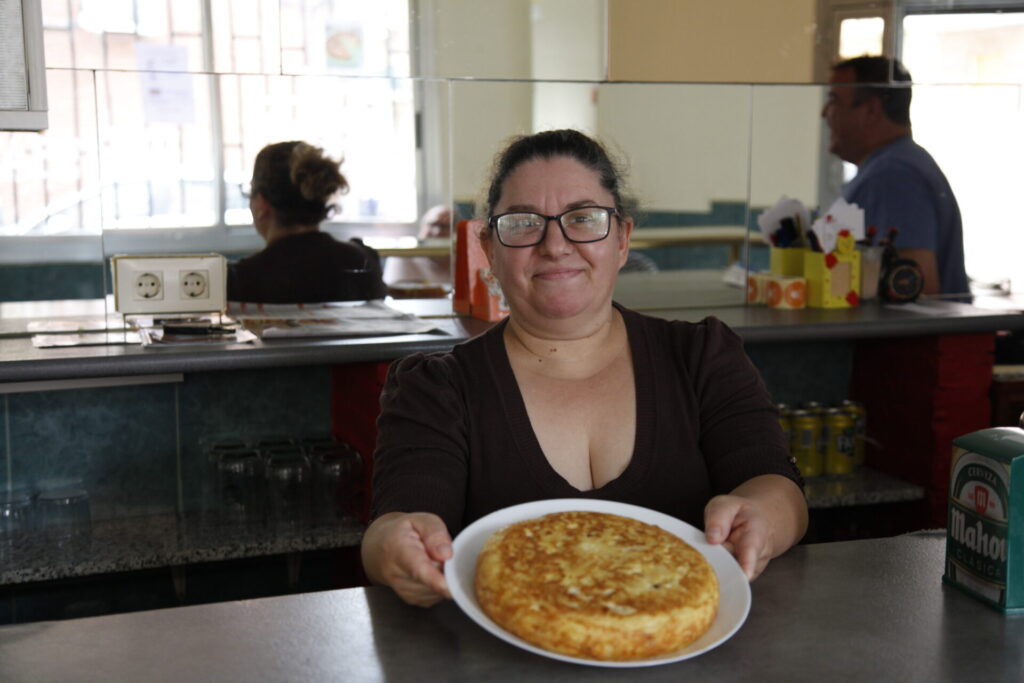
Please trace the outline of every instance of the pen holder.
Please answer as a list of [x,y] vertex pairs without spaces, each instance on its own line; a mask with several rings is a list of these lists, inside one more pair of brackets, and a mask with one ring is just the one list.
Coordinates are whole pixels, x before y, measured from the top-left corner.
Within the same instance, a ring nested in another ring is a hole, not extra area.
[[809,306],[821,308],[846,308],[859,305],[860,279],[860,253],[855,251],[843,253],[836,251],[826,253],[805,250],[804,265],[804,273],[807,280]]
[[770,272],[773,274],[788,277],[799,277],[804,275],[804,255],[805,249],[792,247],[786,248],[770,247]]

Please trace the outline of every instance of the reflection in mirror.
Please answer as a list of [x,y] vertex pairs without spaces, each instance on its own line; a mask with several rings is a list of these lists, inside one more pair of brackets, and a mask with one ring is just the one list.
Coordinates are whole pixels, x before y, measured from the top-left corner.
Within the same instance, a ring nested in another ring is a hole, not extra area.
[[0,302],[100,298],[104,295],[106,278],[100,229],[100,203],[94,74],[86,71],[51,70],[47,76],[49,106],[49,128],[45,134],[26,132],[0,132]]
[[1019,161],[1024,155],[1024,103],[1020,96],[1024,83],[1024,12],[909,13],[903,20],[902,59],[916,82],[911,109],[915,140],[928,149],[941,166],[954,189],[963,215],[966,268],[969,276],[980,285],[1021,288],[1024,270],[1019,254],[1024,253],[1024,232],[1009,227],[1015,221],[1016,209],[1008,207],[1006,199],[1016,197],[1024,183],[1024,169]]
[[[806,0],[778,6],[758,0],[725,0],[730,8],[662,0],[507,0],[331,0],[321,3],[265,2],[260,13],[240,11],[237,3],[167,0],[128,18],[117,10],[102,17],[84,12],[96,3],[45,3],[51,129],[45,134],[0,132],[0,271],[6,279],[13,264],[76,264],[67,284],[24,291],[3,281],[0,298],[99,296],[107,288],[102,258],[115,253],[214,251],[238,256],[260,248],[242,191],[258,149],[283,138],[311,140],[340,157],[353,185],[329,231],[339,236],[414,240],[420,215],[437,203],[455,206],[457,218],[468,218],[494,152],[509,135],[571,125],[597,136],[629,162],[629,181],[643,208],[636,246],[657,262],[662,272],[721,269],[737,257],[756,268],[766,260],[756,232],[747,251],[740,237],[782,193],[815,208],[830,204],[844,180],[836,157],[827,153],[827,131],[820,118],[830,54],[898,46],[915,80],[912,110],[915,139],[936,157],[961,201],[968,271],[976,280],[1024,280],[1018,244],[998,197],[1013,196],[1024,172],[1013,160],[1024,156],[1019,13],[954,13],[948,0],[907,5],[905,21],[887,1]],[[666,244],[683,228],[691,245]],[[211,35],[203,34],[203,11],[209,11]],[[728,290],[728,301],[742,303],[742,291]]]

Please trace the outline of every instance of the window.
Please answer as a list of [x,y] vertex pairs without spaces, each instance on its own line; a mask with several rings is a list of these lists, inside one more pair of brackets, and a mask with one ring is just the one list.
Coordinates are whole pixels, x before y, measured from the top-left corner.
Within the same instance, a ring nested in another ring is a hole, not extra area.
[[883,54],[883,41],[885,21],[882,17],[846,18],[840,23],[839,49],[839,58],[844,59],[856,57],[867,54],[872,55]]
[[1021,95],[1024,90],[1024,11],[912,14],[903,18],[902,60],[915,81],[911,113],[915,139],[931,153],[946,174],[957,197],[964,224],[965,257],[968,274],[987,283],[1009,282],[1019,292],[1024,275],[1019,256],[1024,248],[1024,233],[1014,227],[1014,211],[1007,212],[1005,199],[1019,194],[1022,176],[1019,161],[1024,150],[1024,110]]
[[0,129],[38,131],[47,128],[45,76],[38,0],[0,0]]
[[255,154],[267,143],[303,138],[341,159],[352,189],[333,220],[345,222],[414,222],[417,210],[414,88],[409,78],[409,0],[43,0],[42,17],[50,101],[50,129],[45,133],[0,133],[0,236],[85,235],[123,230],[204,229],[228,235],[231,227],[252,222],[238,187],[249,179]]

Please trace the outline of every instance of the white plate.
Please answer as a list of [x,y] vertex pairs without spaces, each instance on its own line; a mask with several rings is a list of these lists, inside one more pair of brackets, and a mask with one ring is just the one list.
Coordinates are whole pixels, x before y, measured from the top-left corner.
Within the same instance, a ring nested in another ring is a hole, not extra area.
[[[512,644],[539,655],[568,662],[605,667],[631,667],[659,665],[689,659],[712,649],[729,639],[746,620],[751,604],[751,593],[748,581],[733,556],[720,546],[708,544],[702,531],[678,519],[643,507],[595,499],[552,499],[513,506],[492,513],[476,521],[462,531],[453,542],[453,556],[445,565],[445,576],[454,601],[476,623],[494,635]],[[679,651],[648,659],[625,661],[604,661],[567,656],[537,647],[510,633],[495,623],[483,612],[475,596],[474,581],[477,556],[486,540],[492,533],[513,523],[552,513],[570,510],[593,511],[620,515],[658,526],[682,539],[704,554],[716,573],[720,587],[720,603],[716,618],[709,629],[697,640]]]

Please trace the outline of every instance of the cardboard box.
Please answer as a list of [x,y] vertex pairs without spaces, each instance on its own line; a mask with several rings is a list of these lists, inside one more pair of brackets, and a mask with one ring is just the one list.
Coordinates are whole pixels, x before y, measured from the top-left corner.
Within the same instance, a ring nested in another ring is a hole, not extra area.
[[1024,612],[1024,480],[1024,430],[1016,427],[997,427],[977,431],[954,439],[948,502],[946,558],[943,580],[985,603],[1005,612]]

